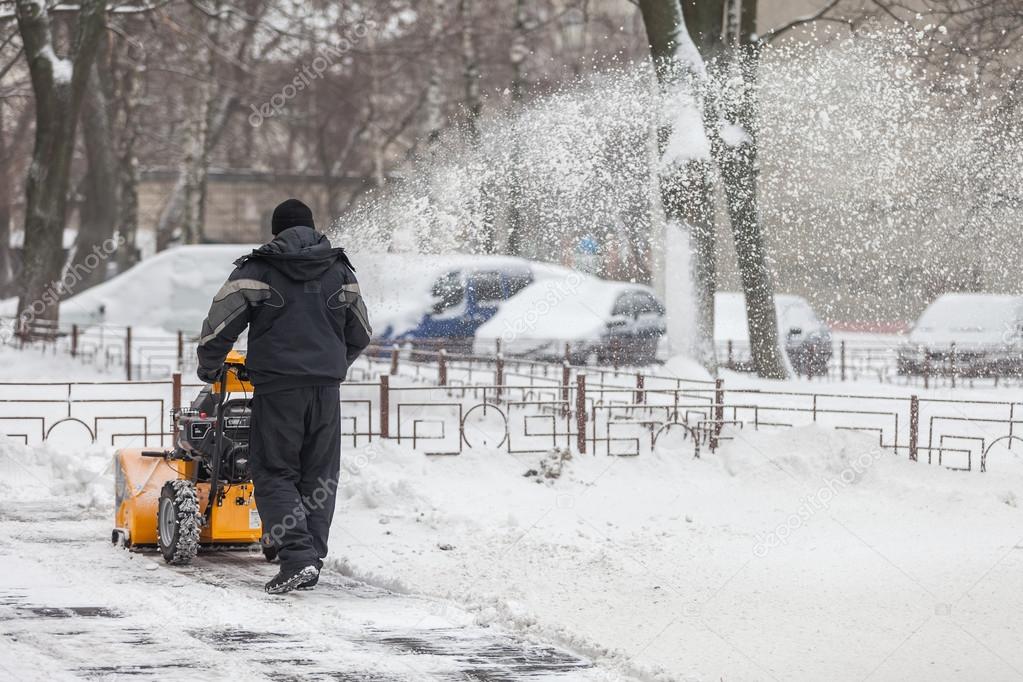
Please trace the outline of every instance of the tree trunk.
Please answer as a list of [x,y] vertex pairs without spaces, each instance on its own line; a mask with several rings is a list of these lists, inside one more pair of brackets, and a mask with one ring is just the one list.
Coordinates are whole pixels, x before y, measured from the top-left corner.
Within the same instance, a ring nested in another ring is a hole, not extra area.
[[460,0],[459,9],[461,32],[465,107],[467,116],[467,130],[470,141],[474,147],[478,147],[480,140],[480,119],[482,111],[482,105],[479,82],[480,78],[479,64],[474,32],[473,5],[474,0]]
[[434,0],[432,9],[433,13],[430,32],[430,68],[429,79],[426,94],[426,118],[425,122],[427,143],[433,154],[435,145],[439,140],[444,127],[444,96],[442,79],[443,75],[443,51],[442,40],[444,28],[444,16],[446,5],[445,0]]
[[[525,220],[522,212],[519,170],[521,166],[521,143],[517,138],[512,141],[510,160],[511,172],[507,194],[508,200],[506,252],[512,255],[524,255],[523,248],[526,240],[525,229]],[[525,67],[525,59],[529,51],[526,34],[526,0],[515,0],[515,6],[512,42],[509,53],[509,59],[512,69],[512,76],[510,90],[513,111],[520,112],[527,88],[527,81]]]
[[[138,114],[141,103],[141,74],[143,67],[139,59],[125,61],[123,65],[120,96],[123,102],[123,109],[121,145],[118,161],[119,209],[117,228],[120,247],[117,253],[117,271],[122,272],[137,263],[141,256],[137,241],[139,218],[139,166],[135,146],[141,131],[141,121]],[[139,57],[144,60],[144,54]]]
[[[738,261],[738,268],[745,298],[752,363],[755,371],[760,377],[780,379],[789,377],[789,367],[779,333],[773,284],[769,267],[758,205],[757,122],[756,82],[760,58],[760,46],[755,27],[757,0],[726,0],[726,20],[725,41],[727,58],[722,67],[743,86],[728,97],[721,113],[723,120],[715,129],[712,147],[719,168]],[[721,125],[728,126],[730,133],[726,140],[720,133]]]
[[[717,282],[714,211],[709,149],[684,150],[682,158],[666,159],[674,126],[695,125],[703,129],[702,98],[705,86],[702,61],[687,32],[685,20],[679,0],[640,0],[640,7],[647,33],[654,67],[662,98],[675,100],[675,123],[661,123],[657,133],[660,162],[659,184],[661,201],[667,223],[666,246],[670,249],[672,241],[680,237],[674,231],[682,231],[683,249],[688,249],[691,298],[674,289],[678,284],[665,285],[669,312],[676,320],[669,319],[669,339],[677,348],[678,340],[670,339],[692,324],[688,351],[711,372],[716,369],[713,335],[714,296]],[[685,263],[665,263],[666,272],[674,267],[685,267]],[[687,122],[680,118],[686,108],[693,110]],[[691,320],[687,320],[687,306],[693,306]],[[681,298],[680,305],[672,305],[672,298]]]
[[82,114],[83,136],[87,159],[87,168],[85,180],[85,200],[79,212],[79,228],[62,296],[67,297],[105,281],[110,246],[119,214],[119,206],[115,150],[110,112],[110,84],[105,59],[99,58],[93,62],[90,81],[83,104]]
[[214,101],[199,105],[204,113],[192,119],[189,124],[185,155],[179,168],[178,177],[158,221],[157,232],[157,251],[163,250],[176,240],[191,244],[200,243],[205,239],[203,221],[206,188],[210,157],[227,127],[236,108],[236,94],[225,93],[218,96],[209,95]]
[[20,333],[30,333],[36,320],[56,322],[59,314],[60,279],[64,260],[62,239],[65,226],[71,159],[74,148],[77,121],[93,60],[105,26],[105,3],[101,0],[81,0],[70,53],[71,63],[55,56],[49,18],[42,4],[35,0],[17,0],[17,17],[35,98],[36,120],[35,142],[26,187],[23,266],[19,284],[18,329]]
[[13,194],[12,188],[13,178],[12,167],[15,149],[19,141],[18,130],[12,131],[8,129],[3,103],[0,101],[0,298],[11,295],[14,276],[13,254],[10,247]]
[[[480,122],[482,114],[482,101],[480,93],[480,72],[474,25],[474,0],[459,0],[459,13],[461,34],[464,98],[464,106],[466,113],[466,132],[468,141],[473,150],[480,151],[482,141],[481,137]],[[471,236],[474,251],[484,253],[495,253],[498,247],[496,229],[495,187],[491,180],[483,178],[480,185],[478,207],[478,218],[479,222]]]

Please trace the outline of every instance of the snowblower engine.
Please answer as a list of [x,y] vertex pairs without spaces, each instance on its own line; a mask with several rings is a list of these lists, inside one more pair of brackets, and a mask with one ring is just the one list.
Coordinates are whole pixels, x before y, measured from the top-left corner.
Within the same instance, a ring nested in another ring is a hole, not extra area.
[[[219,411],[216,397],[207,386],[200,393],[189,408],[182,409],[178,416],[177,446],[185,453],[199,461],[201,470],[199,478],[208,478],[210,465],[218,445],[217,422]],[[230,399],[225,402],[223,409],[223,429],[221,457],[221,477],[229,483],[241,483],[249,480],[248,449],[250,418],[249,399]]]
[[[174,412],[174,445],[168,449],[122,449],[115,453],[116,477],[115,488],[116,502],[113,541],[133,549],[156,546],[170,564],[187,564],[194,558],[201,547],[249,547],[262,540],[262,524],[256,507],[249,463],[249,438],[252,386],[245,367],[245,354],[233,350],[225,360],[223,376],[212,384],[204,386],[189,406]],[[266,559],[272,559],[276,552],[272,546],[262,545]]]

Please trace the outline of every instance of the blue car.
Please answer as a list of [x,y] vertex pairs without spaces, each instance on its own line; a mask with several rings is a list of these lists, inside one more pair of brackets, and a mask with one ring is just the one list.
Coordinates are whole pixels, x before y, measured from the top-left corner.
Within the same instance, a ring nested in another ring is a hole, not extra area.
[[433,283],[431,289],[432,305],[416,326],[395,334],[391,327],[386,330],[380,340],[385,343],[411,343],[413,347],[430,347],[441,346],[454,353],[470,353],[477,330],[495,315],[501,303],[515,295],[534,281],[534,272],[527,266],[504,265],[496,266],[478,266],[455,267],[441,274]]

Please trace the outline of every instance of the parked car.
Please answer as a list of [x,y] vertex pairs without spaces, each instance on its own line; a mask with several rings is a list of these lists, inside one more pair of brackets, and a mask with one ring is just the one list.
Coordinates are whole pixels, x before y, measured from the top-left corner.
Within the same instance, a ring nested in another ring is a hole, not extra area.
[[380,340],[386,342],[411,342],[413,346],[426,345],[431,340],[443,340],[444,348],[453,352],[470,352],[476,330],[495,314],[502,303],[533,283],[536,274],[528,262],[518,259],[477,258],[448,266],[439,274],[434,274],[429,287],[429,297],[416,323],[403,329],[390,324],[380,335]]
[[907,341],[899,348],[897,366],[899,374],[906,375],[929,373],[940,374],[953,372],[965,376],[995,376],[1020,373],[1023,364],[1023,296],[976,293],[951,293],[940,296],[925,309],[909,333]]
[[650,364],[656,360],[658,345],[666,330],[665,308],[651,288],[641,285],[603,280],[582,273],[566,271],[564,276],[540,280],[527,287],[501,307],[497,314],[478,330],[475,344],[476,354],[492,354],[499,339],[505,355],[557,361],[564,357],[567,343],[570,362],[578,365],[592,361],[602,364],[635,365]]
[[[833,351],[831,330],[820,319],[807,301],[803,297],[787,294],[775,294],[775,301],[778,329],[792,367],[798,374],[806,376],[819,376],[825,374]],[[733,368],[742,369],[748,368],[750,356],[746,308],[744,295],[740,293],[722,292],[715,295],[715,341],[726,365],[730,359]],[[729,342],[732,347],[732,358],[727,357]]]

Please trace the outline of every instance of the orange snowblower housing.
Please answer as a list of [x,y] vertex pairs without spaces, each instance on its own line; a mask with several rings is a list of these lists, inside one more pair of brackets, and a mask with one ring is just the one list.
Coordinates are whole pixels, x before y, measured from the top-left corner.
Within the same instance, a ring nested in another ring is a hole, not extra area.
[[195,556],[200,546],[223,545],[247,546],[261,541],[262,527],[255,503],[253,486],[248,466],[248,445],[252,387],[245,369],[245,354],[233,350],[226,358],[222,379],[203,388],[189,407],[180,409],[173,414],[174,448],[162,450],[142,449],[120,449],[115,454],[115,525],[111,540],[132,548],[157,546],[168,563],[186,564]]

